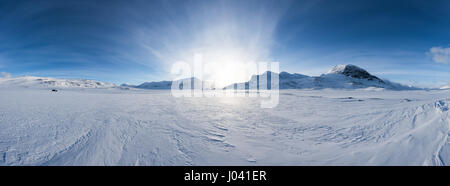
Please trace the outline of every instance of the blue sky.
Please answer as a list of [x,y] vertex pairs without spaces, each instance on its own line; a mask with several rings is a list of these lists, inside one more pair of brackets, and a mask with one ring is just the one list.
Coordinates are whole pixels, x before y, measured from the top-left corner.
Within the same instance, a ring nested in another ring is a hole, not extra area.
[[191,1],[156,1],[144,0],[140,1],[124,0],[39,1],[1,0],[0,5],[0,72],[6,72],[16,76],[27,75],[72,78],[84,78],[117,83],[127,82],[136,84],[148,81],[170,79],[170,68],[173,63],[180,60],[189,60],[195,53],[210,54],[224,53],[242,56],[246,59],[265,61],[280,61],[280,70],[311,75],[319,75],[326,72],[333,66],[339,64],[356,64],[378,76],[402,83],[420,86],[436,86],[450,82],[450,5],[450,1],[437,1],[399,0],[393,1],[375,0],[367,1],[363,0],[265,1],[261,0]]

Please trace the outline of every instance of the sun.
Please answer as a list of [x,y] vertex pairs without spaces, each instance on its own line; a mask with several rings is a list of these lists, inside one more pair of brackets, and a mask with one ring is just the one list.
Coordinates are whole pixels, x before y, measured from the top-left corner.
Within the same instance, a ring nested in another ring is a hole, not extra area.
[[252,75],[256,73],[256,66],[253,58],[248,54],[237,49],[231,49],[225,50],[220,50],[209,51],[203,55],[203,80],[214,83],[215,88],[222,88],[229,85],[236,83],[248,81]]

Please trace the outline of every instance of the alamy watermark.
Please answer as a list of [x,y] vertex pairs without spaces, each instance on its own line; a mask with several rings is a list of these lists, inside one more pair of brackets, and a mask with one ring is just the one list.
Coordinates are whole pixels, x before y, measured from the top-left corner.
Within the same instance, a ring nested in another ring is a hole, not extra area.
[[[259,62],[257,63],[249,62],[241,66],[248,72],[255,72],[255,74],[248,74],[248,76],[252,78],[246,82],[239,82],[233,83],[224,87],[216,87],[216,79],[208,80],[204,78],[204,75],[209,73],[206,67],[212,65],[203,62],[202,54],[196,54],[194,57],[194,62],[192,66],[185,62],[181,61],[177,62],[172,65],[171,74],[177,76],[172,80],[171,91],[172,96],[177,97],[262,97],[260,105],[263,108],[273,108],[277,106],[279,102],[279,62]],[[233,76],[233,74],[229,74],[229,76]]]

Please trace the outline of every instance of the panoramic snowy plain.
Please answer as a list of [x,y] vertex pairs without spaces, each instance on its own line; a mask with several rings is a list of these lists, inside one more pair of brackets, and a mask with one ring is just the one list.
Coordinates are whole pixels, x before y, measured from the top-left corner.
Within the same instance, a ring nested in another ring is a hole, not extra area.
[[169,90],[154,90],[122,89],[115,87],[100,89],[64,89],[54,93],[47,88],[0,87],[0,165],[450,165],[450,118],[449,114],[450,90],[413,90],[395,91],[375,89],[343,90],[332,89],[312,90],[280,90],[280,101],[277,107],[270,109],[264,109],[259,106],[262,98],[238,97],[220,97],[178,98],[172,97]]

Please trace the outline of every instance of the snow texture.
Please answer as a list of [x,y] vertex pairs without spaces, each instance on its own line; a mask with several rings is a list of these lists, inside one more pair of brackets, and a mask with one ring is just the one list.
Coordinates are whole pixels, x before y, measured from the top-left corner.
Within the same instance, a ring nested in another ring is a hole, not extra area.
[[[279,107],[271,109],[260,109],[260,101],[268,98],[250,97],[209,97],[175,98],[171,96],[169,90],[111,89],[100,88],[84,89],[66,89],[56,92],[40,88],[22,88],[31,84],[20,84],[18,87],[6,86],[0,87],[0,165],[450,165],[450,119],[449,114],[450,90],[413,90],[397,91],[372,89],[368,90],[338,90],[332,89],[310,90],[281,90]],[[89,82],[82,81],[75,86],[84,87],[98,86]],[[47,80],[32,79],[33,83],[48,85]],[[64,83],[56,80],[55,85],[68,86]],[[20,80],[1,80],[16,83]]]

